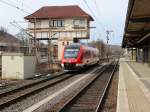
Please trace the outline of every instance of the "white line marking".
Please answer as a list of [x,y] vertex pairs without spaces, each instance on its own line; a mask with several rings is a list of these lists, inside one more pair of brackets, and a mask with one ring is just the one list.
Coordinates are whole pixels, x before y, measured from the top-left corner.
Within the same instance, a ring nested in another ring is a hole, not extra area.
[[69,85],[65,87],[53,94],[44,99],[39,102],[35,104],[23,111],[24,112],[31,112],[35,110],[41,106],[42,105],[48,102],[54,98],[55,97],[66,91],[68,89],[76,84],[82,80],[86,78],[90,75],[92,74],[90,73],[92,73],[97,69],[99,68],[95,68],[93,71],[86,75],[85,75],[79,79],[75,81]]
[[125,82],[124,75],[125,75],[123,71],[124,63],[121,62],[123,61],[120,61],[119,74],[118,89],[117,104],[117,111],[115,112],[129,112],[129,107],[127,95]]

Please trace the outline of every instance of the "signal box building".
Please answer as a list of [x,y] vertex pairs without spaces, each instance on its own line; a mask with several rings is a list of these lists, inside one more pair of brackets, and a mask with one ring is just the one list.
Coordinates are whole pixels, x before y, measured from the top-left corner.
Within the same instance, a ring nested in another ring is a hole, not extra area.
[[90,29],[89,30],[90,22],[91,21],[93,21],[93,18],[79,7],[79,6],[74,5],[76,6],[47,6],[43,7],[36,11],[32,14],[25,17],[26,20],[28,20],[28,32],[32,35],[37,39],[42,40],[48,40],[48,39],[52,40],[50,45],[55,44],[55,46],[58,46],[58,51],[56,50],[51,50],[55,52],[54,54],[58,53],[58,59],[60,60],[62,56],[62,51],[64,46],[74,42],[74,40],[83,39],[88,39],[90,34],[89,35]]

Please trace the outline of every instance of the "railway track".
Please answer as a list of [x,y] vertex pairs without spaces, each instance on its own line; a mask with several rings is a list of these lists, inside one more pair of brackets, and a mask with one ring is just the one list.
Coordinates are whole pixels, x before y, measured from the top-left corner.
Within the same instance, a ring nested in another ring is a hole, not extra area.
[[15,86],[17,87],[13,87],[10,89],[6,89],[8,90],[2,91],[0,93],[0,98],[7,94],[11,94],[13,92],[23,89],[33,86],[37,84],[45,82],[55,78],[59,77],[68,73],[69,72],[65,72],[58,74],[54,76],[48,76],[41,79],[37,79],[37,80],[26,84]]
[[[79,72],[71,73],[71,74],[68,72],[64,72],[66,73],[59,74],[58,76],[52,77],[47,78],[36,82],[34,83],[29,84],[22,87],[19,87],[10,91],[5,92],[0,94],[0,111],[4,109],[4,108],[16,103],[36,94],[40,93],[40,92],[52,87],[62,82],[64,82],[70,79],[75,76],[77,75],[75,74],[79,74]],[[84,70],[80,72],[81,74],[85,72],[87,72],[93,69],[87,69],[85,70]]]
[[0,110],[1,110],[6,107],[18,101],[20,101],[20,100],[30,96],[31,95],[32,95],[41,91],[45,89],[53,86],[72,77],[75,75],[67,74],[63,74],[58,76],[57,76],[53,78],[48,78],[44,80],[31,84],[27,85],[26,86],[15,89],[14,90],[3,93],[0,94]]
[[71,96],[69,100],[65,101],[65,99],[61,100],[63,101],[58,103],[60,104],[55,105],[50,111],[51,112],[59,112],[57,111],[64,112],[97,112],[101,109],[103,100],[104,100],[104,97],[109,87],[109,85],[110,83],[117,66],[117,64],[118,62],[114,63],[113,63],[108,66],[106,66],[106,68],[102,70],[98,70],[97,69],[96,74],[99,74],[96,77],[75,94],[72,96]]

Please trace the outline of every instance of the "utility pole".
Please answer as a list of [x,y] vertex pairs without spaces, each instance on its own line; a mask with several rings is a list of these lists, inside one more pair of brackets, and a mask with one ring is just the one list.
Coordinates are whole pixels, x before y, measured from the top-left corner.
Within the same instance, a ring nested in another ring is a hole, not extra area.
[[51,64],[50,66],[51,62],[50,61],[52,60],[50,59],[51,57],[51,39],[50,41],[51,37],[50,39],[51,35],[50,31],[51,33],[50,27],[51,29],[51,18],[49,18],[49,31],[48,36],[49,34],[48,41],[48,60],[49,72],[51,71]]
[[106,30],[106,35],[107,45],[107,49],[106,53],[107,57],[107,61],[109,62],[109,35],[112,31],[113,33],[113,30]]
[[52,49],[53,51],[53,46],[51,40],[52,42],[52,37],[58,33],[52,34],[51,29],[51,23],[52,21],[50,17],[49,20],[49,31],[48,44],[48,62],[49,68],[49,72],[53,72],[54,71],[53,68],[53,64],[54,60],[51,58],[53,58],[53,54],[52,51],[53,53]]
[[36,55],[36,31],[35,33],[36,27],[36,18],[34,18],[34,45],[33,50],[33,54]]

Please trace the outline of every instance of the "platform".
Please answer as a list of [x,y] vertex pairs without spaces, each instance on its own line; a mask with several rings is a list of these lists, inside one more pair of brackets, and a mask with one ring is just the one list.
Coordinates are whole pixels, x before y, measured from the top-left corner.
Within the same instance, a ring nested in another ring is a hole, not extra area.
[[127,60],[123,58],[121,59],[120,60],[119,77],[118,89],[117,106],[117,112],[150,112],[150,67],[144,64],[135,62],[136,61],[133,61]]

